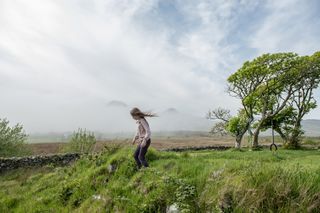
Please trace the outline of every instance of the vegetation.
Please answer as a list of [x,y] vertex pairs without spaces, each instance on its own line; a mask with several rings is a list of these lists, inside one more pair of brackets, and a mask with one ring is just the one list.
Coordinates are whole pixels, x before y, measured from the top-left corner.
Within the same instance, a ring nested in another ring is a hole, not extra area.
[[[301,123],[304,116],[317,106],[314,96],[314,90],[318,88],[320,81],[320,52],[317,52],[310,56],[300,56],[294,53],[285,53],[265,54],[251,61],[245,62],[242,67],[228,78],[228,90],[229,94],[240,99],[242,104],[241,114],[232,119],[234,124],[240,125],[232,129],[237,130],[236,141],[240,140],[246,131],[253,137],[253,148],[258,148],[259,133],[273,126],[285,142],[286,147],[291,148],[299,148],[301,144],[303,133]],[[228,125],[223,125],[227,129]]]
[[25,145],[25,142],[27,138],[27,136],[25,133],[21,124],[16,124],[15,126],[11,127],[9,125],[9,121],[6,119],[1,119],[0,117],[0,157],[4,157],[19,156],[29,154],[30,152]]
[[0,212],[25,212],[26,208],[30,212],[157,212],[164,212],[170,206],[177,206],[181,212],[277,212],[320,212],[320,167],[318,163],[320,159],[320,152],[316,150],[279,150],[275,155],[268,151],[252,152],[245,150],[211,151],[185,152],[181,153],[159,152],[151,149],[147,155],[151,167],[144,170],[136,170],[135,163],[132,157],[133,148],[113,146],[98,154],[85,155],[74,164],[68,167],[53,167],[49,166],[35,170],[20,169],[0,175]]
[[79,128],[77,132],[74,132],[71,138],[65,148],[65,151],[72,152],[84,153],[88,153],[92,152],[96,143],[96,139],[94,133],[86,130],[87,129],[82,130],[84,129]]
[[227,135],[227,134],[231,135],[236,138],[234,139],[236,140],[235,144],[235,148],[240,149],[241,145],[241,142],[244,135],[247,131],[250,124],[249,118],[247,116],[244,110],[239,110],[238,115],[232,117],[229,110],[221,108],[219,108],[208,112],[207,117],[208,119],[219,120],[221,120],[219,122],[214,125],[210,132],[212,134],[216,134]]

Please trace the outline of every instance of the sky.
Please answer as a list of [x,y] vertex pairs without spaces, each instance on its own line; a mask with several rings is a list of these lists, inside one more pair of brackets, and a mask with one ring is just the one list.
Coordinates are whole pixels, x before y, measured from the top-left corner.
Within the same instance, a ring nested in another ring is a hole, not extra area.
[[[7,118],[12,124],[21,123],[28,133],[44,132],[71,131],[79,127],[100,131],[128,131],[135,126],[128,112],[134,106],[160,114],[173,107],[182,115],[204,118],[207,111],[219,107],[229,108],[233,114],[240,108],[239,100],[228,95],[226,78],[240,68],[243,63],[265,53],[286,52],[295,52],[301,55],[310,55],[319,50],[320,38],[320,2],[316,0],[264,0],[113,0],[34,0],[30,1],[16,0],[0,0],[0,118]],[[305,117],[320,119],[320,109],[318,108]],[[114,101],[124,102],[124,106],[109,106]],[[320,92],[316,91],[315,97],[320,102]]]

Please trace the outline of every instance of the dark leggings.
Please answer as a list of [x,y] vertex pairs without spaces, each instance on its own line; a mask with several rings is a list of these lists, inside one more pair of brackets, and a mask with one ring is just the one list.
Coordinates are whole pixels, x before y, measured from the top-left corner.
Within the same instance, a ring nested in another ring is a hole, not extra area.
[[146,153],[151,143],[151,139],[149,139],[146,141],[146,145],[143,147],[139,144],[136,149],[134,153],[134,158],[137,164],[138,168],[139,168],[143,167],[141,166],[148,167],[148,164],[145,158]]

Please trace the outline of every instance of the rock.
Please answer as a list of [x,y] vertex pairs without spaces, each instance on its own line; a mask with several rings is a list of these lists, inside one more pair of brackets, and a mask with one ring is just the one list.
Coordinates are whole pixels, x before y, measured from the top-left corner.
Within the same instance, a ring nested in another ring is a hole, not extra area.
[[167,207],[166,212],[167,213],[179,213],[180,212],[179,209],[178,205],[175,203]]
[[109,173],[113,173],[116,169],[116,165],[110,164],[108,167],[108,171]]

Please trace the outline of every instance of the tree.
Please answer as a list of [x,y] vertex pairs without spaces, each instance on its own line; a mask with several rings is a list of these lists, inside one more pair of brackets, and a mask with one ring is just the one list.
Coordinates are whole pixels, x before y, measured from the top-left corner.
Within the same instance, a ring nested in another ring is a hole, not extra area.
[[3,157],[18,156],[26,154],[29,154],[29,150],[25,147],[25,142],[27,138],[27,136],[21,124],[16,124],[15,126],[11,127],[9,125],[9,121],[6,119],[1,119],[0,117],[0,156]]
[[227,129],[236,139],[235,147],[238,148],[242,147],[241,146],[241,142],[244,135],[247,131],[250,124],[250,120],[247,116],[246,112],[242,109],[243,110],[239,110],[238,115],[231,118],[228,123],[227,125]]
[[226,126],[228,122],[231,117],[230,112],[230,110],[221,108],[217,108],[217,109],[210,111],[207,114],[207,119],[216,120],[221,120],[218,122],[211,128],[210,133],[215,135],[218,134],[222,136],[224,136],[228,134],[227,128]]
[[[251,124],[253,122],[255,114],[259,118],[255,124],[253,136],[253,148],[258,147],[258,136],[265,122],[276,115],[285,107],[287,102],[297,88],[295,86],[301,77],[297,68],[297,66],[300,62],[300,58],[297,54],[291,53],[277,53],[275,54],[265,54],[257,58],[250,62],[245,62],[243,66],[235,73],[228,78],[229,88],[229,93],[230,93],[241,99],[242,104]],[[251,132],[251,128],[249,127],[249,133]]]
[[208,119],[219,120],[221,121],[217,123],[212,127],[211,133],[225,135],[229,133],[231,135],[236,138],[235,144],[235,148],[240,148],[242,139],[247,130],[250,123],[246,113],[245,110],[239,110],[238,115],[232,117],[230,114],[230,110],[225,109],[221,108],[219,108],[208,112],[207,117]]
[[[297,147],[303,132],[301,128],[301,122],[303,117],[311,110],[317,106],[312,92],[318,87],[320,76],[320,53],[316,52],[311,56],[305,56],[301,57],[294,53],[287,53],[265,54],[251,61],[245,62],[242,67],[228,78],[228,90],[231,95],[241,99],[241,102],[250,123],[248,131],[251,135],[251,128],[254,127],[253,138],[253,148],[258,147],[258,139],[260,132],[270,127],[273,122],[273,127],[290,146]],[[255,123],[252,122],[257,118]]]
[[76,152],[83,153],[88,153],[92,152],[96,143],[96,139],[94,133],[83,129],[79,128],[77,132],[74,132],[66,148],[66,151]]
[[317,107],[317,104],[313,94],[314,90],[318,88],[320,80],[320,52],[316,52],[311,56],[307,56],[301,57],[301,62],[297,68],[299,77],[298,76],[299,81],[295,84],[292,95],[289,99],[286,107],[277,117],[278,124],[276,131],[280,134],[288,148],[299,148],[302,136],[303,136],[304,132],[302,129],[301,122],[304,116],[310,112],[313,109]]

